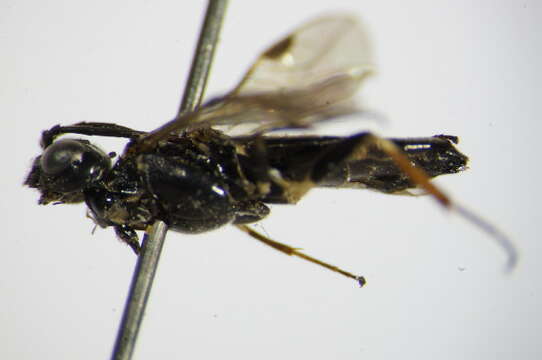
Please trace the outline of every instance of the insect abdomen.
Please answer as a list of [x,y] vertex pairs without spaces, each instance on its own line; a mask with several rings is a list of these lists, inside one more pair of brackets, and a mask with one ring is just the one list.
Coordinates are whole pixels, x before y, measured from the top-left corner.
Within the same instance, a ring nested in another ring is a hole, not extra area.
[[[309,186],[326,187],[355,187],[368,188],[388,193],[398,192],[414,187],[407,175],[403,173],[388,154],[380,149],[376,143],[363,141],[369,133],[361,133],[348,137],[322,137],[310,136],[279,138],[266,138],[258,145],[265,150],[265,156],[259,156],[267,161],[267,168],[278,175],[284,182],[269,180],[272,184],[271,190],[263,201],[273,203],[290,203],[298,200],[290,195],[288,187],[304,187]],[[422,168],[431,177],[458,172],[464,169],[468,158],[457,150],[453,144],[458,139],[448,136],[433,136],[435,137],[404,139],[389,139],[403,151],[415,166]],[[256,144],[249,144],[253,154],[257,152]]]

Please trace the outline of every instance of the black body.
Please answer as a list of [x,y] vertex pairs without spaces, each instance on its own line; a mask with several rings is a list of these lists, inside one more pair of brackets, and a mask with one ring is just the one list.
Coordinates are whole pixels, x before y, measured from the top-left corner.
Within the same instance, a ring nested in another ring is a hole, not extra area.
[[[362,187],[389,193],[401,192],[414,186],[389,156],[374,143],[364,143],[367,133],[344,137],[297,136],[293,137],[230,137],[210,128],[191,131],[168,139],[145,151],[130,151],[146,133],[111,124],[95,123],[81,123],[66,127],[57,126],[43,133],[42,142],[44,153],[35,160],[25,184],[41,191],[40,203],[60,202],[70,203],[86,201],[93,219],[101,227],[113,226],[118,236],[138,253],[140,244],[135,230],[144,230],[158,219],[167,223],[170,229],[187,233],[198,233],[212,230],[228,223],[243,224],[257,221],[269,214],[268,203],[296,203],[311,187]],[[456,150],[453,144],[458,140],[454,137],[441,135],[427,138],[403,139],[390,139],[403,150],[414,165],[424,170],[430,177],[457,172],[465,168],[467,157]],[[113,154],[107,155],[85,140],[54,140],[57,136],[66,133],[126,137],[131,139],[126,150],[111,168],[109,159]]]

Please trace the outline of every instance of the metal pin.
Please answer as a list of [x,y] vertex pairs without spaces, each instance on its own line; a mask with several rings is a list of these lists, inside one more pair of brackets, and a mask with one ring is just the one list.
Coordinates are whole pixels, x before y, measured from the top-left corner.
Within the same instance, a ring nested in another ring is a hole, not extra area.
[[131,358],[148,299],[154,278],[162,248],[164,243],[167,227],[164,222],[156,221],[153,226],[149,236],[145,235],[142,250],[137,262],[129,293],[124,310],[113,352],[112,359],[117,360],[127,360]]
[[[112,360],[127,360],[131,359],[147,302],[150,292],[167,231],[167,225],[161,221],[155,221],[149,235],[145,234],[142,244],[142,250],[137,262],[132,281],[112,355]],[[227,4],[227,0],[210,0],[207,8],[203,25],[201,29],[198,44],[193,59],[189,77],[177,117],[185,111],[191,111],[198,107],[202,100],[206,84]]]

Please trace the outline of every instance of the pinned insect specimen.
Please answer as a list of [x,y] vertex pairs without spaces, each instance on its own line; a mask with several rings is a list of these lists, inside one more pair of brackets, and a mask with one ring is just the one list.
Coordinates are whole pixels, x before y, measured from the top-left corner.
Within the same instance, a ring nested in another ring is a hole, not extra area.
[[[456,149],[457,137],[445,135],[406,139],[384,139],[366,131],[343,137],[334,136],[276,135],[277,130],[309,129],[319,123],[360,112],[352,98],[360,84],[373,70],[367,38],[360,24],[352,17],[336,15],[322,18],[304,25],[272,46],[257,59],[235,89],[223,96],[212,99],[193,112],[181,113],[155,131],[145,132],[110,123],[79,123],[69,126],[57,125],[42,133],[41,144],[44,152],[35,159],[25,184],[41,191],[40,204],[85,202],[95,223],[102,227],[113,227],[118,237],[138,254],[140,246],[136,230],[146,230],[156,220],[162,220],[173,230],[185,233],[200,233],[233,224],[256,239],[284,253],[297,256],[363,282],[363,278],[307,255],[295,248],[272,240],[247,226],[269,215],[267,204],[294,204],[314,187],[367,188],[389,194],[399,193],[418,187],[436,199],[443,206],[455,211],[487,232],[508,251],[510,267],[516,260],[515,248],[495,227],[459,206],[429,181],[432,177],[460,172],[466,167],[468,158]],[[65,134],[117,137],[129,139],[124,151],[112,165],[113,154],[107,154],[84,139],[56,139]]]

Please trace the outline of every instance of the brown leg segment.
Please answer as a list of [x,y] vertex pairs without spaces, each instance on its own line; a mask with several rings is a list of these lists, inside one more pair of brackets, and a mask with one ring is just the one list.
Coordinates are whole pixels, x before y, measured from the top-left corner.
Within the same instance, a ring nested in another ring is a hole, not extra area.
[[363,276],[359,276],[343,270],[335,266],[312,257],[301,252],[297,249],[288,245],[275,241],[263,235],[251,228],[245,225],[236,225],[237,228],[246,233],[255,239],[260,241],[265,244],[287,255],[292,256],[296,256],[303,259],[326,268],[330,270],[341,274],[352,279],[356,280],[359,284],[361,286],[365,285],[366,281]]
[[478,215],[455,203],[436,186],[430,182],[430,178],[423,170],[414,166],[400,148],[390,141],[371,134],[367,140],[376,144],[392,158],[397,165],[411,180],[414,183],[431,195],[446,209],[452,210],[470,223],[488,234],[506,253],[508,257],[506,267],[507,270],[511,270],[515,267],[518,257],[518,252],[511,240],[495,226]]

